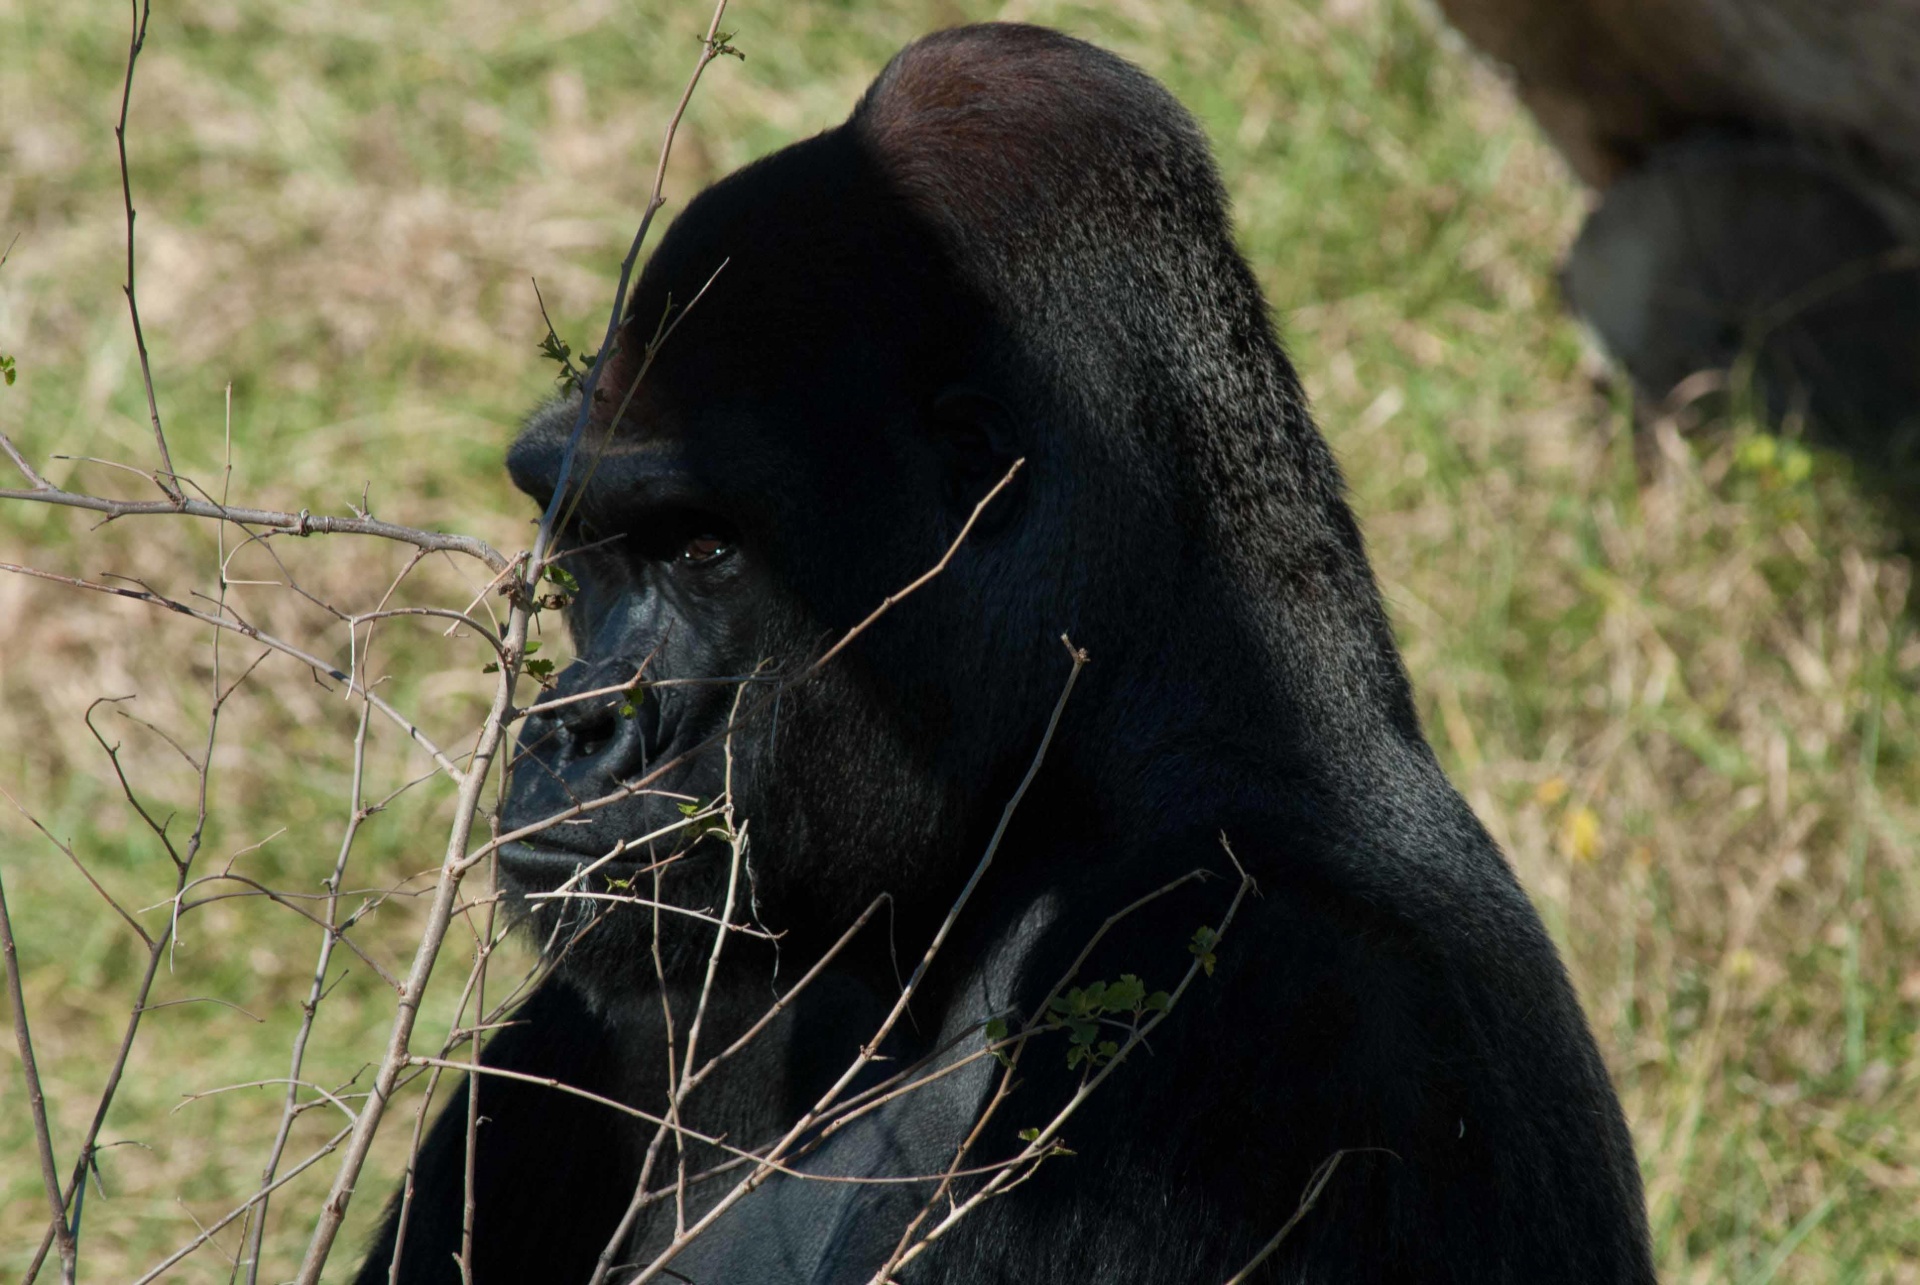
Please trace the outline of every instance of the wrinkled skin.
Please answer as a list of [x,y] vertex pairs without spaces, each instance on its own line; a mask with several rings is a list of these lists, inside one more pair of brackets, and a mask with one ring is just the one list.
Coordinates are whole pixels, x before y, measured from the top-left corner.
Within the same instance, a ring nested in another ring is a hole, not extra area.
[[[1254,1277],[1264,1281],[1651,1281],[1637,1170],[1617,1102],[1557,958],[1510,871],[1428,751],[1339,477],[1231,238],[1218,179],[1194,122],[1145,75],[1096,49],[1032,27],[987,26],[931,36],[896,57],[845,125],[752,165],[694,200],[647,265],[580,449],[568,561],[582,588],[568,615],[579,659],[547,701],[645,677],[663,681],[625,718],[617,695],[569,703],[529,719],[503,818],[511,828],[610,797],[502,854],[502,880],[558,965],[485,1052],[487,1063],[659,1111],[704,978],[714,929],[688,917],[649,911],[524,900],[619,848],[589,880],[655,888],[642,864],[680,850],[677,839],[621,849],[723,789],[729,712],[733,802],[747,829],[751,920],[780,938],[730,937],[705,1012],[701,1049],[725,1048],[883,892],[887,906],[757,1038],[687,1099],[686,1124],[749,1148],[780,1138],[867,1042],[975,865],[1036,748],[1069,669],[1062,633],[1091,656],[1025,801],[868,1082],[928,1055],[957,1069],[827,1137],[799,1163],[814,1175],[908,1178],[941,1172],[991,1099],[999,1068],[976,1050],[985,1019],[1030,1014],[1109,915],[1194,868],[1227,875],[1156,898],[1101,938],[1079,980],[1135,975],[1169,990],[1190,967],[1194,928],[1218,922],[1234,887],[1222,833],[1260,886],[1217,949],[1218,964],[1066,1124],[1067,1156],[961,1222],[896,1278],[908,1282],[1221,1281],[1285,1224],[1317,1168],[1347,1151],[1325,1194]],[[585,1281],[621,1221],[654,1130],[605,1107],[526,1083],[481,1077],[475,1279]],[[932,1183],[829,1183],[775,1176],[672,1259],[673,1280],[858,1285],[880,1266]],[[467,1120],[462,1089],[424,1143],[399,1279],[457,1280]],[[1016,1088],[967,1153],[975,1166],[1016,1154],[1019,1130],[1050,1120],[1081,1080],[1057,1034],[1027,1050]],[[577,405],[538,413],[508,455],[514,478],[540,503],[557,483]],[[727,848],[704,839],[659,873],[662,901],[718,913],[728,882]],[[1022,460],[942,575],[899,603],[815,675],[810,660],[942,556],[978,500]],[[673,1240],[672,1199],[646,1208],[614,1258],[631,1273]],[[386,1280],[396,1232],[391,1212],[360,1279]],[[734,1178],[693,1186],[686,1213],[697,1220]],[[668,314],[682,318],[650,366],[646,346]],[[690,1143],[690,1174],[726,1156]]]

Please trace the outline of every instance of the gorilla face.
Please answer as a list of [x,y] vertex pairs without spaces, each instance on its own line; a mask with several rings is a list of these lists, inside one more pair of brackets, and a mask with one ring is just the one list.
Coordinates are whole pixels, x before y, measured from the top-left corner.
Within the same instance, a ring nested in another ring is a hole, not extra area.
[[[612,854],[593,886],[603,890],[680,847],[685,836],[672,834],[661,843],[634,843],[681,818],[678,805],[714,799],[724,787],[717,756],[691,753],[723,728],[734,691],[727,678],[752,672],[768,588],[766,568],[722,498],[704,487],[679,455],[673,439],[663,434],[633,450],[589,443],[579,454],[579,471],[590,476],[559,546],[560,560],[580,585],[567,619],[579,660],[527,720],[502,825],[515,830],[609,797],[613,802],[564,821],[502,851],[502,869],[516,891],[550,891],[581,866]],[[563,403],[537,418],[515,447],[510,460],[517,483],[544,506],[552,494],[575,408]],[[622,788],[675,759],[685,760],[650,786],[627,793]],[[649,689],[639,685],[664,678],[677,681]]]
[[[937,561],[976,504],[1023,452],[983,312],[857,148],[823,137],[750,168],[694,201],[648,264],[577,451],[560,548],[580,591],[566,613],[578,659],[526,723],[501,823],[513,830],[595,803],[500,854],[506,885],[517,894],[554,890],[582,867],[609,857],[581,887],[652,894],[651,864],[687,851],[662,872],[665,899],[692,907],[717,906],[725,850],[710,840],[688,847],[686,829],[646,840],[726,789],[726,754],[717,741],[738,711],[731,742],[735,815],[751,820],[753,893],[770,929],[830,931],[880,890],[945,887],[1014,757],[1032,750],[1027,727],[1044,712],[1066,618],[983,582],[1045,582],[1017,488],[1009,488],[942,580],[899,605],[826,669],[795,682],[826,646]],[[580,405],[573,399],[536,415],[508,455],[514,481],[543,507],[552,495]],[[618,907],[571,954],[576,977],[607,979],[651,966],[651,913]],[[568,924],[609,908],[604,901],[569,904]],[[798,224],[812,227],[804,254],[783,243]],[[954,673],[928,667],[929,654],[961,656]],[[646,356],[666,317],[673,334]]]

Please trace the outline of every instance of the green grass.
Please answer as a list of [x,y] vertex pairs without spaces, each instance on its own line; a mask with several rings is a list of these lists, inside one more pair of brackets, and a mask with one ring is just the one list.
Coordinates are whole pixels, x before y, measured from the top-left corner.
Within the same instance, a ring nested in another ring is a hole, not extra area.
[[[716,64],[691,113],[668,182],[676,203],[737,164],[837,121],[892,50],[927,28],[996,15],[1050,22],[1119,49],[1162,78],[1203,119],[1232,191],[1241,235],[1346,468],[1437,748],[1506,849],[1562,946],[1622,1092],[1641,1150],[1663,1278],[1672,1282],[1920,1282],[1920,701],[1908,563],[1842,466],[1735,422],[1634,424],[1624,394],[1607,393],[1550,283],[1584,200],[1494,77],[1402,0],[977,4],[739,4],[728,21],[748,61]],[[530,5],[192,0],[157,10],[135,93],[131,144],[145,320],[176,465],[217,488],[232,386],[232,495],[333,513],[366,495],[378,515],[520,543],[527,515],[498,468],[514,419],[550,385],[530,275],[567,336],[591,341],[706,12],[687,0]],[[124,11],[0,2],[0,242],[20,237],[0,276],[0,353],[18,358],[19,383],[0,389],[0,426],[30,452],[150,462],[152,446],[119,280],[122,230],[111,128],[125,52]],[[275,1088],[181,1102],[184,1094],[281,1074],[317,941],[300,920],[260,900],[223,900],[192,914],[155,999],[223,999],[148,1014],[85,1219],[85,1277],[127,1279],[250,1191],[279,1111]],[[81,719],[93,698],[139,693],[129,710],[198,753],[211,674],[211,640],[182,621],[42,583],[0,579],[0,781],[135,907],[168,895],[168,865],[125,808]],[[235,704],[216,751],[207,865],[236,867],[291,889],[314,890],[341,837],[354,709],[288,665],[271,660]],[[70,1162],[125,1014],[141,953],[55,849],[0,804],[0,854],[63,1165]],[[181,594],[214,582],[215,533],[178,521],[94,525],[73,512],[0,504],[0,557],[73,573],[138,575]],[[375,653],[390,696],[448,741],[474,722],[488,691],[480,647],[394,624]],[[44,1217],[18,1066],[0,1075],[0,1274],[23,1268]],[[349,883],[372,888],[433,864],[451,798],[427,782],[368,825]],[[391,1009],[384,987],[356,961],[322,1010],[309,1074],[339,1084],[376,1056]],[[320,597],[370,607],[406,559],[371,542],[331,539],[286,548],[288,568]],[[96,716],[155,809],[191,818],[193,774],[155,732],[106,710]],[[344,658],[344,633],[285,589],[235,590],[267,627]],[[268,1274],[292,1270],[325,1165],[274,1206]],[[389,968],[404,961],[420,910],[402,898],[357,930]],[[348,1231],[357,1238],[396,1171],[410,1112],[395,1115]],[[423,756],[378,726],[369,771],[387,789],[425,770]],[[445,1031],[467,944],[456,937],[421,1031]],[[416,571],[418,600],[466,601],[461,573],[436,560]],[[53,477],[129,495],[143,484],[95,465],[49,463]],[[205,1250],[177,1278],[226,1279],[226,1260]],[[261,581],[289,574],[248,550],[232,574]],[[333,1126],[303,1117],[292,1155]],[[253,657],[228,639],[225,673]]]

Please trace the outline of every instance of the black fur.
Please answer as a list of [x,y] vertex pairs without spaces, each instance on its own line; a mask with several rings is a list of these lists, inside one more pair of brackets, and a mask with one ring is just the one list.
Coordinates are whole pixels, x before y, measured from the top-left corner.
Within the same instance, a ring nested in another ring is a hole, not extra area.
[[[782,942],[730,941],[702,1047],[724,1048],[883,890],[894,904],[800,1003],[689,1100],[687,1123],[746,1147],[771,1142],[843,1069],[898,992],[889,937],[910,966],[955,897],[1034,750],[1068,668],[1062,632],[1092,655],[1041,772],[879,1074],[1000,1013],[1030,1013],[1104,917],[1192,867],[1227,873],[1223,831],[1258,883],[1204,979],[1066,1126],[1067,1155],[977,1212],[898,1277],[906,1282],[1220,1282],[1284,1225],[1322,1162],[1348,1152],[1323,1196],[1255,1277],[1268,1282],[1651,1282],[1638,1172],[1620,1109],[1553,947],[1497,849],[1441,773],[1424,739],[1339,475],[1230,234],[1223,193],[1201,133],[1159,85],[1114,56],[1039,28],[991,25],[930,36],[896,57],[843,126],[749,166],[692,202],[647,266],[579,464],[589,479],[572,540],[622,539],[574,555],[576,664],[562,692],[648,677],[789,673],[938,558],[977,499],[1017,456],[1027,464],[947,570],[735,737],[734,795],[748,830],[757,916]],[[482,1077],[476,1279],[582,1281],[628,1200],[651,1129],[577,1099]],[[485,1058],[657,1110],[666,1098],[666,1049],[648,913],[624,909],[590,928]],[[773,1179],[672,1262],[679,1279],[756,1284],[865,1282],[930,1189]],[[631,719],[593,701],[529,725],[505,820],[513,826],[602,794],[707,738],[727,719],[733,686],[655,688]],[[833,1136],[804,1162],[812,1172],[864,1176],[938,1172],[984,1106],[998,1068],[985,1059]],[[1169,989],[1192,961],[1187,942],[1224,909],[1232,878],[1187,886],[1125,920],[1090,959],[1083,981],[1132,972]],[[451,1103],[426,1144],[401,1278],[457,1280],[465,1105]],[[507,855],[507,886],[522,894],[676,816],[672,800],[642,795],[599,810]],[[1026,1051],[1019,1086],[969,1157],[976,1165],[1015,1153],[1018,1130],[1048,1121],[1079,1080],[1057,1036]],[[704,972],[711,927],[668,915],[659,943],[680,1041]],[[514,476],[538,499],[551,492],[574,410],[536,416],[509,456]],[[727,855],[696,847],[663,881],[668,901],[718,908]],[[649,337],[708,280],[614,429],[606,426]],[[671,1201],[654,1207],[620,1257],[644,1264],[672,1235]],[[721,759],[711,751],[659,783],[701,798],[717,794]],[[705,564],[673,560],[687,537],[710,532],[731,550]],[[390,1224],[360,1279],[386,1279]],[[692,1218],[732,1183],[695,1188]],[[691,1171],[723,1158],[695,1146]]]
[[1897,231],[1880,207],[1893,208],[1868,179],[1781,142],[1702,133],[1669,144],[1607,189],[1570,252],[1563,280],[1570,299],[1645,394],[1659,400],[1695,372],[1727,370],[1750,377],[1755,408],[1775,424],[1803,411],[1814,441],[1843,450],[1862,465],[1868,479],[1912,496],[1920,491],[1920,251]]

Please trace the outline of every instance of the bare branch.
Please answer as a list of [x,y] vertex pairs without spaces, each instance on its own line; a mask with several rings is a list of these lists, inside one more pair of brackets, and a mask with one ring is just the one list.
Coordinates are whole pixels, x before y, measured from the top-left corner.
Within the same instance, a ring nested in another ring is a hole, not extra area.
[[154,479],[176,508],[184,498],[175,476],[158,409],[148,352],[139,314],[135,281],[135,210],[132,202],[126,138],[131,92],[136,62],[145,42],[151,0],[132,0],[132,27],[119,116],[115,129],[126,226],[125,245],[126,278],[122,289],[128,303],[141,369],[144,389],[162,470]]
[[458,783],[466,774],[410,719],[372,691],[365,683],[342,671],[329,662],[263,632],[241,620],[204,612],[144,587],[138,590],[93,582],[7,562],[0,562],[0,570],[141,602],[190,617],[220,629],[252,639],[346,685],[355,694],[365,699],[430,753],[439,767]]
[[430,1072],[428,1082],[416,1111],[401,1191],[399,1208],[396,1217],[394,1250],[389,1267],[389,1285],[399,1285],[400,1270],[416,1183],[418,1155],[426,1117],[432,1103],[444,1068],[435,1066]]
[[133,1285],[149,1285],[164,1275],[176,1264],[192,1253],[235,1219],[243,1215],[258,1202],[289,1182],[336,1150],[350,1130],[351,1126],[335,1133],[328,1142],[280,1177],[267,1189],[256,1193],[210,1226],[203,1228],[198,1236],[134,1282]]
[[568,489],[577,450],[592,411],[594,396],[602,373],[612,353],[625,310],[628,285],[656,212],[665,203],[664,188],[667,166],[677,131],[707,65],[729,50],[717,38],[728,0],[718,0],[702,43],[701,53],[663,134],[651,194],[626,256],[622,260],[612,310],[595,360],[582,385],[581,406],[560,465],[553,494],[543,517],[528,562],[529,567],[541,567],[564,506],[568,503]]
[[1072,666],[1029,767],[1007,804],[983,855],[956,898],[893,1007],[870,1041],[815,1106],[802,1116],[772,1148],[756,1170],[727,1193],[693,1225],[679,1234],[629,1285],[640,1285],[661,1275],[681,1251],[764,1180],[767,1173],[778,1168],[785,1155],[877,1056],[878,1050],[911,1003],[919,985],[989,866],[1021,801],[1036,778],[1087,656],[1063,636]]
[[[284,1084],[289,1087],[289,1097],[295,1099],[295,1108],[290,1114],[297,1115],[301,1109],[297,1101],[297,1089],[310,1088],[324,1103],[334,1106],[347,1116],[349,1123],[356,1119],[358,1113],[348,1106],[341,1096],[315,1082],[287,1077],[272,1077],[227,1085],[182,1095],[183,1100],[172,1108],[169,1114],[176,1113],[188,1105],[206,1098],[242,1089]],[[263,1185],[263,1190],[271,1188],[270,1177]],[[305,1106],[314,1106],[318,1103],[309,1103]],[[258,1251],[257,1243],[254,1252]]]
[[138,919],[101,885],[92,873],[73,851],[71,845],[54,836],[39,819],[29,812],[4,786],[0,786],[0,797],[4,797],[28,822],[64,854],[94,890],[139,937],[144,944],[151,945],[152,938]]
[[1014,461],[1006,473],[976,504],[957,535],[941,558],[931,567],[903,588],[891,594],[865,618],[846,633],[805,671],[806,675],[816,673],[897,604],[940,574],[946,569],[989,504],[1011,484],[1026,462],[1024,457]]
[[[885,1285],[887,1275],[896,1268],[910,1263],[983,1203],[1003,1193],[1032,1172],[1039,1162],[1052,1155],[1060,1144],[1060,1132],[1068,1120],[1144,1040],[1171,1015],[1204,966],[1197,956],[1170,995],[1168,1004],[1133,1031],[1119,1049],[1082,1084],[1048,1124],[1038,1130],[1014,1160],[1018,1163],[1002,1169],[965,1200],[954,1204],[947,1215],[913,1246],[899,1253],[868,1284]],[[1254,889],[1253,880],[1244,872],[1223,835],[1222,844],[1242,878],[1215,932],[1216,939],[1224,938],[1248,892]],[[1017,1046],[1003,1075],[1002,1090],[988,1108],[990,1112],[1010,1086],[1022,1045]],[[1045,1006],[1030,1019],[1021,1034],[1023,1042],[1036,1029],[1046,1010]]]
[[512,561],[478,538],[432,532],[377,520],[230,506],[183,496],[177,501],[127,501],[73,492],[47,482],[29,463],[10,440],[0,433],[0,445],[32,485],[27,489],[0,489],[0,499],[24,500],[103,513],[108,520],[145,515],[181,515],[212,519],[242,526],[266,528],[273,534],[303,537],[319,534],[352,534],[372,536],[411,545],[423,550],[459,553],[478,559],[496,571],[508,568]]
[[1223,1285],[1242,1285],[1251,1279],[1252,1274],[1280,1245],[1315,1205],[1347,1153],[1343,1150],[1336,1152],[1320,1165],[1310,1179],[1309,1184],[1294,1212],[1278,1231],[1243,1268],[1227,1280]]
[[[302,1003],[302,1020],[294,1037],[280,1122],[262,1172],[257,1209],[247,1215],[251,1221],[247,1285],[257,1282],[268,1208],[268,1199],[295,1117],[306,1049],[322,997],[335,941],[343,935],[337,927],[340,891],[346,865],[361,826],[368,814],[362,806],[366,747],[372,706],[363,702],[354,742],[347,822],[332,871],[325,881],[328,897],[325,924],[307,996]],[[350,1122],[357,1119],[350,1111]]]
[[0,949],[3,953],[16,1040],[21,1060],[44,1187],[60,1258],[63,1285],[70,1285],[75,1280],[77,1253],[71,1230],[66,1224],[64,1203],[48,1122],[43,1091],[32,1047],[14,936],[2,882],[0,885]]

